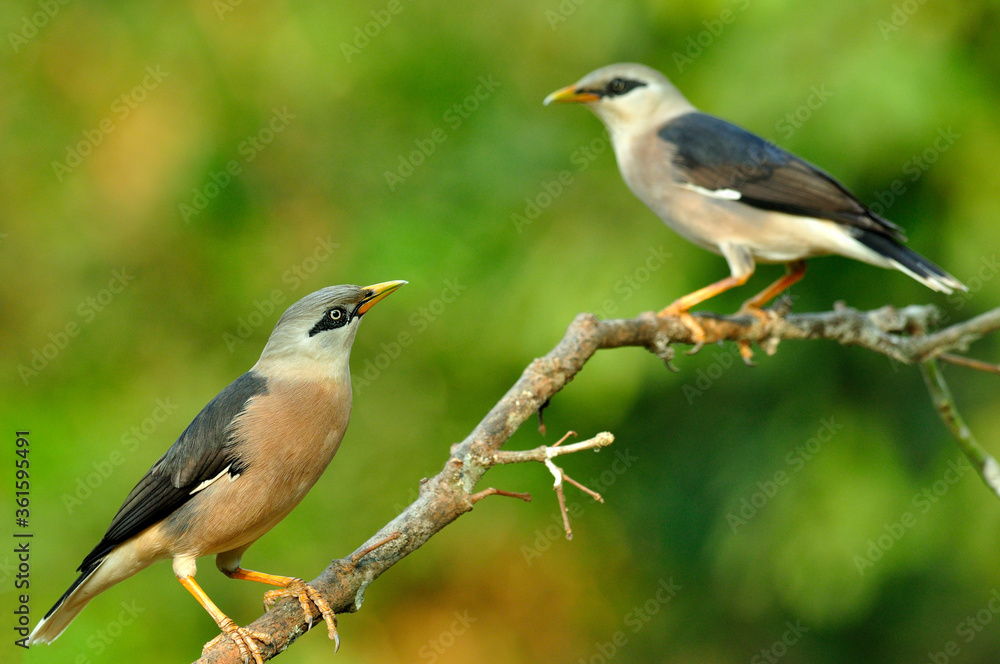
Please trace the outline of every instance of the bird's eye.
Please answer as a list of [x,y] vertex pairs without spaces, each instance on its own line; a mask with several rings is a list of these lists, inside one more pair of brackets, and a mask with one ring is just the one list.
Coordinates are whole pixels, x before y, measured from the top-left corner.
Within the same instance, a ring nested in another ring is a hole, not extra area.
[[309,332],[309,336],[311,337],[324,331],[337,329],[346,325],[350,322],[351,318],[346,309],[341,306],[337,306],[328,310]]
[[646,86],[647,83],[639,80],[617,77],[608,82],[604,92],[605,96],[618,96],[626,94],[636,88]]

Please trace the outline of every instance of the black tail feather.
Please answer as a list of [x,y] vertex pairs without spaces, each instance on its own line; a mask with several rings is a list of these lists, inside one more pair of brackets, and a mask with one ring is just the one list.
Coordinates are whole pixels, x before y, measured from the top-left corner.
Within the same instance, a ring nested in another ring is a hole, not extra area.
[[930,288],[939,292],[950,293],[955,290],[968,291],[967,287],[951,275],[924,257],[893,239],[885,235],[866,230],[862,230],[854,236],[857,240],[876,253],[892,262],[894,266]]
[[43,620],[49,618],[66,600],[76,589],[80,585],[93,574],[103,561],[103,558],[91,562],[86,568],[81,565],[81,574],[71,585],[67,591],[63,594],[44,616]]

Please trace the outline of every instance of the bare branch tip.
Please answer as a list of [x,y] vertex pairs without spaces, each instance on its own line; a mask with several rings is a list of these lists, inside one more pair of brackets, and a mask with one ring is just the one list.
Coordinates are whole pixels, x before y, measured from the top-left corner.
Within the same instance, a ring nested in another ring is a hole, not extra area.
[[590,489],[584,485],[574,480],[563,472],[563,479],[579,489],[580,490],[589,495],[597,501],[603,504],[604,500],[600,494]]
[[570,525],[562,483],[558,481],[555,487],[565,532],[567,540],[572,540],[572,529]]
[[516,498],[528,502],[532,502],[532,497],[530,493],[516,492],[511,492],[497,489],[493,487],[489,488],[471,495],[469,498],[470,503],[474,505],[486,497],[494,495]]
[[937,357],[946,362],[956,365],[988,373],[1000,374],[1000,365],[989,363],[955,354],[949,353],[942,353]]
[[598,448],[608,446],[615,442],[615,437],[611,432],[605,431],[599,433],[593,438]]
[[402,533],[400,531],[396,531],[391,534],[367,546],[351,555],[349,562],[351,566],[356,566],[361,559],[384,545],[401,537]]
[[995,458],[991,456],[987,456],[981,474],[986,483],[993,492],[1000,497],[1000,467]]
[[557,441],[550,447],[557,447],[571,437],[576,437],[578,436],[577,432],[570,430],[565,434]]

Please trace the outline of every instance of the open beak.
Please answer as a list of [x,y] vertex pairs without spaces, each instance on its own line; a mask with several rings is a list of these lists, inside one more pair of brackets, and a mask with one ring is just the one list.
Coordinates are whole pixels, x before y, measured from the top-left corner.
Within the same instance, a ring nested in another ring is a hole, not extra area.
[[542,104],[549,105],[553,103],[585,103],[599,100],[600,96],[592,92],[579,89],[574,85],[571,85],[555,91],[547,96]]
[[408,283],[407,281],[399,280],[375,284],[363,288],[367,293],[360,303],[357,309],[357,315],[363,315],[373,306],[378,302],[402,286]]

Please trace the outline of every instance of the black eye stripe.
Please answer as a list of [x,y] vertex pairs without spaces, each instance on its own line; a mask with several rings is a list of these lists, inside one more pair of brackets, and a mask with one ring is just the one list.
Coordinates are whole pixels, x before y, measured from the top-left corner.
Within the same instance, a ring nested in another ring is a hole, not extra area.
[[623,95],[638,87],[646,86],[646,83],[641,81],[617,77],[608,82],[601,96],[612,97]]
[[311,337],[323,331],[336,329],[341,327],[348,323],[352,317],[348,313],[344,307],[340,306],[330,308],[310,331],[309,336]]

